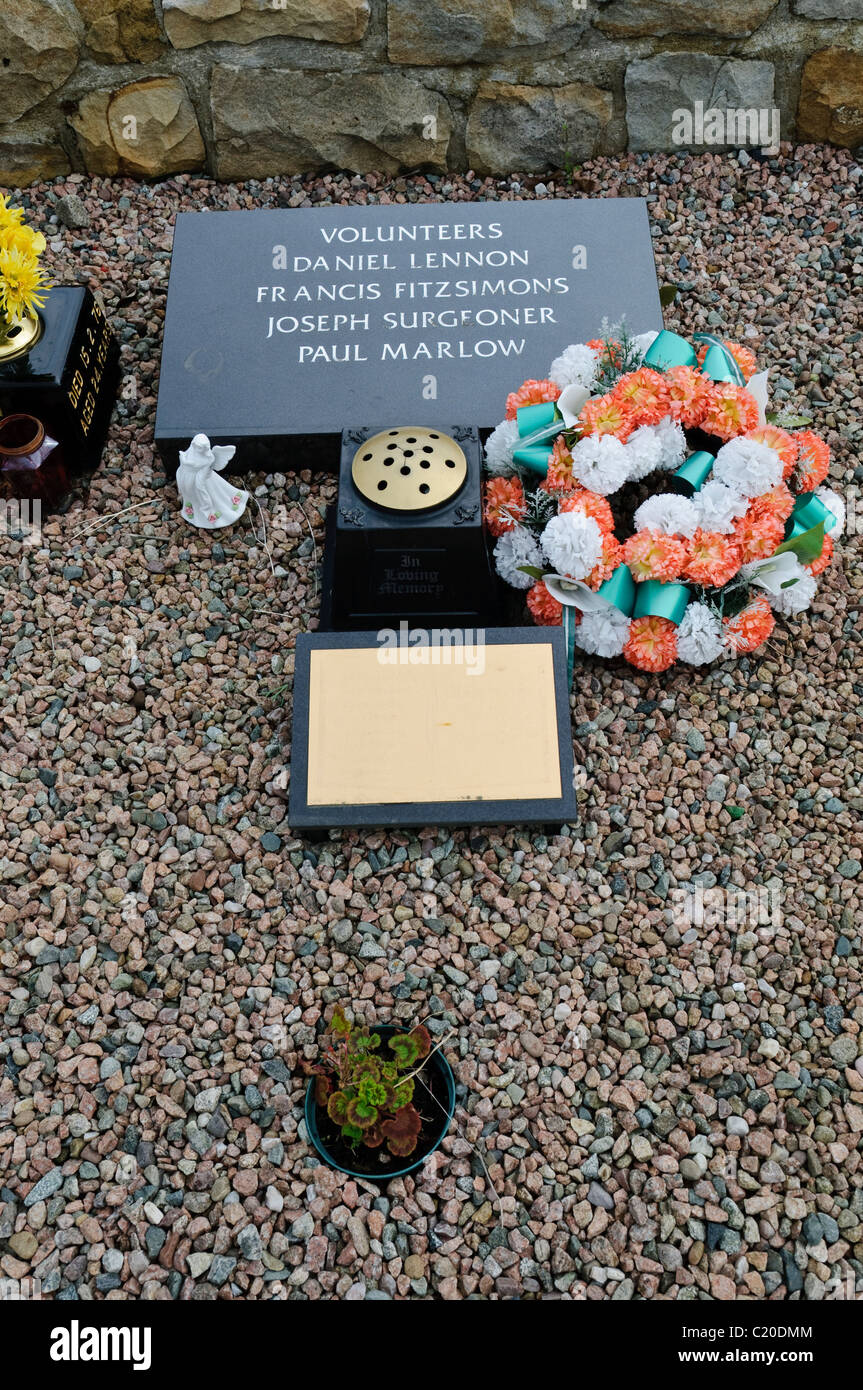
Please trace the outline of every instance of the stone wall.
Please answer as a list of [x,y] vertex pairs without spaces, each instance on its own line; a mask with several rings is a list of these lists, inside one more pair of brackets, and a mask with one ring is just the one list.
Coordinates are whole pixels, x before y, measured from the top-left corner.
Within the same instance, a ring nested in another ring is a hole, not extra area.
[[[335,168],[389,173],[414,168],[536,173],[575,165],[594,155],[621,151],[759,145],[774,118],[782,140],[829,141],[851,147],[863,143],[863,0],[557,0],[2,0],[0,11],[0,184],[13,186],[71,171],[155,177],[182,171],[206,171],[227,180]],[[738,109],[742,125],[724,116]]]

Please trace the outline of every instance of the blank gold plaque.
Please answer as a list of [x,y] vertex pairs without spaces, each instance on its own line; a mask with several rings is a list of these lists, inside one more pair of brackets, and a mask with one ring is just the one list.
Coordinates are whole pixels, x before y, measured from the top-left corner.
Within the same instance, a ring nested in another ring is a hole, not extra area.
[[425,649],[425,661],[408,661],[414,649],[391,650],[395,662],[384,664],[381,648],[318,649],[310,652],[308,760],[308,805],[326,806],[558,798],[562,795],[551,645],[532,643],[511,643],[462,648],[463,662],[433,664],[434,649]]
[[421,427],[404,427],[385,431],[371,437],[357,450],[352,463],[352,478],[357,490],[368,500],[393,511],[414,511],[438,506],[452,498],[461,489],[467,474],[467,460],[460,446],[448,435]]

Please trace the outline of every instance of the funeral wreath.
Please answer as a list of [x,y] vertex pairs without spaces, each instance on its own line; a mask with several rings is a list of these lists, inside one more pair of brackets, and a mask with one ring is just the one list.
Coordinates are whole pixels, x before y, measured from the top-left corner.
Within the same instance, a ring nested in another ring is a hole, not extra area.
[[540,624],[564,623],[578,648],[605,659],[620,656],[645,671],[662,672],[678,660],[695,666],[756,651],[771,635],[777,615],[794,615],[808,608],[845,522],[843,500],[825,485],[830,458],[827,444],[799,421],[767,417],[767,372],[758,373],[750,349],[703,334],[691,343],[669,331],[631,337],[620,325],[592,342],[568,346],[552,363],[547,378],[527,381],[507,398],[505,418],[486,443],[485,517],[495,541],[496,570],[509,585],[524,591],[531,616]]

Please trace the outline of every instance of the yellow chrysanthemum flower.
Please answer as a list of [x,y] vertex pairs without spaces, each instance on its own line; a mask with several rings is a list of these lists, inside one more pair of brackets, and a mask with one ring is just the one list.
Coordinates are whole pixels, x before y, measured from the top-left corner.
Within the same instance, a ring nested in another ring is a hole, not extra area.
[[44,294],[50,287],[50,283],[38,264],[38,258],[47,247],[44,235],[23,223],[23,209],[10,207],[7,195],[0,194],[0,321],[5,320],[6,328],[27,315],[32,315],[44,305]]
[[26,255],[16,248],[0,248],[0,306],[7,317],[14,321],[33,314],[44,305],[44,292],[48,287],[35,257]]
[[23,224],[11,224],[5,227],[0,226],[0,249],[17,249],[24,255],[37,257],[43,253],[47,244],[43,234]]
[[0,194],[0,229],[10,226],[15,226],[21,224],[23,220],[23,209],[10,207],[8,201],[7,196]]

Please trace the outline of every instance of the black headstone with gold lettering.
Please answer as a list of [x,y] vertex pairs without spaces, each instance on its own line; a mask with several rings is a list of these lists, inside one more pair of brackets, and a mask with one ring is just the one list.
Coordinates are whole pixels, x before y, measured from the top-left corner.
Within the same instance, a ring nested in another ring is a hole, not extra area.
[[102,312],[89,289],[82,287],[56,287],[49,292],[40,314],[41,336],[25,354],[0,362],[0,409],[4,414],[25,413],[38,417],[49,434],[62,445],[67,467],[74,471],[94,469],[99,462],[107,431],[118,382],[120,349]]

